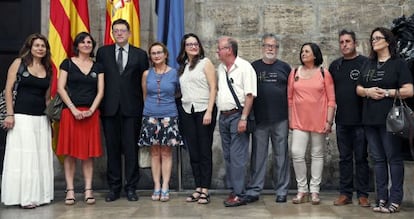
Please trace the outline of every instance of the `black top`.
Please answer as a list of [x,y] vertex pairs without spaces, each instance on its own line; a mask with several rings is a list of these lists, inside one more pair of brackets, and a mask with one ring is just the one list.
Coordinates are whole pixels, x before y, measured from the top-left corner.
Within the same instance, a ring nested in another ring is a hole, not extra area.
[[290,66],[286,63],[278,59],[274,64],[265,64],[261,59],[253,62],[252,65],[256,72],[257,76],[257,96],[254,100],[253,106],[255,117],[257,123],[264,122],[278,122],[289,119],[288,118],[287,83],[289,74],[291,70]]
[[82,73],[78,66],[74,62],[69,59],[66,59],[61,63],[60,68],[68,72],[66,87],[67,85],[67,91],[73,104],[78,107],[80,106],[87,107],[91,106],[97,94],[98,84],[98,74],[103,73],[102,68],[100,64],[94,62],[90,71],[86,74]]
[[[405,61],[400,58],[389,58],[386,62],[379,66],[376,60],[369,60],[362,68],[361,74],[358,80],[358,84],[366,88],[375,87],[379,87],[385,89],[396,89],[401,88],[401,86],[408,83],[412,83],[412,77]],[[376,100],[369,98],[363,98],[363,108],[362,121],[364,125],[385,125],[386,117],[393,104],[393,98],[384,98],[380,100]]]
[[329,67],[329,71],[333,77],[335,88],[335,94],[337,106],[335,121],[336,124],[341,125],[361,125],[362,119],[362,97],[358,96],[356,92],[356,87],[358,78],[360,74],[361,69],[363,65],[368,59],[366,56],[359,55],[352,59],[346,59],[340,58],[333,61]]
[[44,111],[46,106],[46,93],[49,87],[50,83],[50,76],[43,78],[41,78],[31,75],[26,66],[21,76],[21,79],[18,86],[17,94],[15,102],[14,111],[16,113],[26,114],[31,115],[44,115]]

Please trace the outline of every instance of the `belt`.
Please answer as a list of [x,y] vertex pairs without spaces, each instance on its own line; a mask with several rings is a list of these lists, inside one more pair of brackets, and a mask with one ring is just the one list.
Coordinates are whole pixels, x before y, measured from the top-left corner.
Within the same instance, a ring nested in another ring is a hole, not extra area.
[[228,116],[239,112],[240,111],[236,108],[234,108],[234,109],[222,111],[220,111],[221,114],[225,116]]

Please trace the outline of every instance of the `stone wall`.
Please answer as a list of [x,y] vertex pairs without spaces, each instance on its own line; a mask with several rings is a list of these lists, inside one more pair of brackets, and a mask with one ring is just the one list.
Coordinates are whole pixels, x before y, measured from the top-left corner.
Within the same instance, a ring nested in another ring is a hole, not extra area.
[[[309,41],[318,43],[322,50],[324,61],[323,65],[328,66],[330,62],[339,56],[337,37],[338,31],[343,28],[351,29],[355,31],[359,40],[358,50],[363,54],[368,54],[369,48],[369,35],[372,29],[378,26],[384,26],[389,27],[393,19],[402,15],[410,15],[414,13],[414,0],[255,0],[185,0],[185,22],[186,32],[193,32],[199,35],[203,43],[208,57],[218,64],[215,52],[217,38],[222,35],[230,35],[239,40],[239,55],[251,62],[261,57],[261,48],[260,37],[267,32],[275,33],[280,39],[281,46],[279,52],[279,58],[296,67],[299,62],[299,49],[302,44]],[[338,154],[336,146],[335,135],[331,133],[329,143],[326,148],[326,153],[322,186],[322,190],[332,190],[337,189],[339,176],[338,165]],[[140,0],[141,14],[141,47],[146,49],[148,44],[154,40],[156,17],[154,13],[155,1]],[[102,45],[105,21],[105,1],[99,0],[89,0],[90,10],[91,32],[100,45]],[[212,188],[221,190],[225,187],[223,178],[225,174],[223,163],[220,139],[218,128],[216,128],[213,149],[213,156],[214,166]],[[106,157],[96,160],[94,184],[96,189],[107,189],[105,176],[106,164]],[[185,190],[194,187],[187,153],[184,149],[182,161],[183,171],[182,186]],[[42,1],[42,32],[47,34],[48,29],[49,1]],[[143,169],[139,189],[150,189],[152,180],[149,169]],[[64,188],[64,178],[62,166],[56,160],[56,187],[60,189]],[[178,188],[177,166],[174,166],[174,170],[171,188]],[[271,162],[269,162],[266,183],[266,188],[271,190]],[[292,173],[291,184],[292,189],[296,188],[293,169],[291,169]],[[77,176],[78,187],[82,188],[81,176]],[[374,188],[372,180],[370,188]],[[269,151],[269,161],[271,156]]]

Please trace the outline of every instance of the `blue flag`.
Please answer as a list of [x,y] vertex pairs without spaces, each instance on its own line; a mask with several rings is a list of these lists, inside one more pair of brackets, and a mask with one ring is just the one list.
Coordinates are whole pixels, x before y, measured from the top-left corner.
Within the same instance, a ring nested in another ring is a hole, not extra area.
[[180,43],[181,39],[184,34],[184,4],[183,0],[156,0],[156,12],[158,16],[157,40],[163,43],[167,46],[169,53],[169,65],[175,68],[178,68],[178,64],[176,61],[180,48]]

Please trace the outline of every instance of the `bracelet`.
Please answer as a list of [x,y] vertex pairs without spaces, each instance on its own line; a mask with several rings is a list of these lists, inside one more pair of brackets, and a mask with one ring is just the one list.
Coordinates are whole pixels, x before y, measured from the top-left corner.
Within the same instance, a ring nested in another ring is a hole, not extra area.
[[369,98],[368,88],[363,89],[365,90],[365,97],[368,98]]
[[71,102],[68,106],[68,108],[70,108],[74,107],[74,104],[72,103]]
[[5,117],[10,117],[8,116],[14,117],[14,114],[6,114]]
[[332,121],[327,121],[329,120],[325,121],[330,125],[331,125],[332,127],[333,123]]

